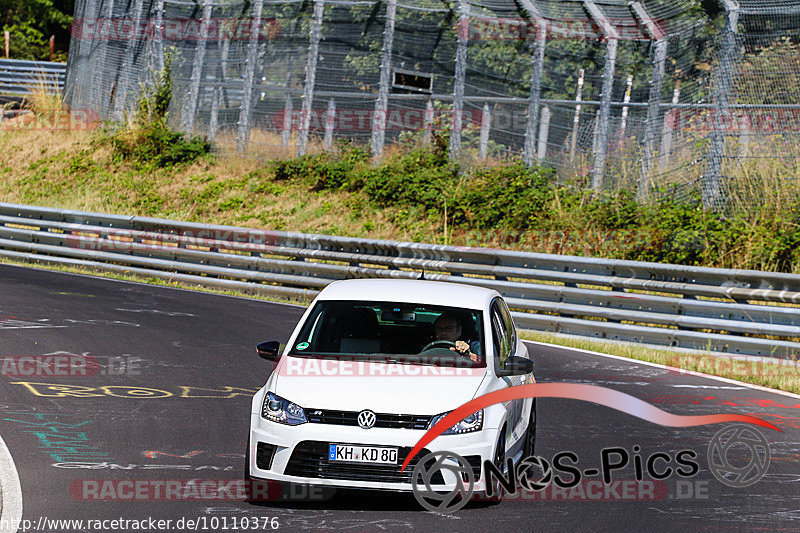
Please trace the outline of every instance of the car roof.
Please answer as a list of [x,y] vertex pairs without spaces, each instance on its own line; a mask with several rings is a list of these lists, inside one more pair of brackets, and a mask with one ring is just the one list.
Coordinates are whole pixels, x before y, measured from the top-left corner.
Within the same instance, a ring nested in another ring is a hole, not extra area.
[[400,302],[447,306],[479,310],[484,309],[493,298],[501,296],[498,292],[485,288],[458,283],[451,283],[421,280],[371,279],[354,279],[334,282],[327,286],[316,299],[323,300],[348,300],[367,301]]

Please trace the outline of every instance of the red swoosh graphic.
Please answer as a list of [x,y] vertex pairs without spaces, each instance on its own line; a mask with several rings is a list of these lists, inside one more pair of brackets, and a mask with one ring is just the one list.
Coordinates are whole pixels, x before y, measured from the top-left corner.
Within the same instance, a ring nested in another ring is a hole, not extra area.
[[489,406],[499,403],[518,399],[548,397],[580,400],[606,406],[645,420],[664,426],[675,427],[689,427],[728,422],[740,422],[753,424],[781,432],[779,428],[765,421],[753,416],[737,414],[723,414],[690,416],[670,414],[640,399],[618,391],[593,385],[566,383],[546,383],[521,385],[489,393],[474,399],[454,410],[426,432],[410,452],[402,465],[402,472],[414,456],[439,435],[467,416]]

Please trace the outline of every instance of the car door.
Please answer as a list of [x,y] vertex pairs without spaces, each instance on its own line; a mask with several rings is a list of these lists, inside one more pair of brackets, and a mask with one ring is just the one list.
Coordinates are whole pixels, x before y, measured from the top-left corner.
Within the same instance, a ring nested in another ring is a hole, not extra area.
[[[516,329],[505,302],[500,298],[496,298],[492,303],[490,311],[496,370],[502,367],[508,357],[515,355],[518,342]],[[527,404],[531,403],[530,399],[523,400],[513,400],[506,405],[507,413],[506,439],[507,449],[511,457],[520,449],[522,442],[521,438],[524,434],[527,427],[527,423],[523,415]],[[528,382],[526,376],[503,376],[498,378],[503,380],[507,387],[521,385]]]

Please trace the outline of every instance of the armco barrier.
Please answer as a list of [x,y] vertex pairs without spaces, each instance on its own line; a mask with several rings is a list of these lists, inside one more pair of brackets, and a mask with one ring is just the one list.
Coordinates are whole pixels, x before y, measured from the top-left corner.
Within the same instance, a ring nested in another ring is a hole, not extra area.
[[0,94],[26,95],[43,87],[50,93],[61,93],[64,88],[66,73],[66,63],[57,63],[21,60],[0,59]]
[[583,336],[738,354],[789,357],[800,354],[800,275],[684,266],[485,249],[258,230],[150,218],[93,213],[0,203],[0,256],[59,264],[83,264],[114,272],[122,271],[211,286],[310,300],[327,284],[338,279],[374,277],[379,278],[418,279],[423,271],[426,279],[490,287],[504,295],[522,328]]

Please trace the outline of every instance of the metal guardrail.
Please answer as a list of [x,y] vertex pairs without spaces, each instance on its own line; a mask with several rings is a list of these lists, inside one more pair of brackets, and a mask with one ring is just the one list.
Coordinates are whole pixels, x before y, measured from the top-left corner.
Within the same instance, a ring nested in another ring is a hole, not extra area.
[[93,213],[0,203],[0,256],[49,263],[90,266],[109,271],[139,274],[215,287],[310,300],[326,285],[337,279],[374,277],[379,278],[418,279],[423,271],[426,279],[488,287],[503,293],[521,328],[591,337],[738,354],[789,357],[800,354],[800,275],[742,270],[719,269],[485,249],[258,230],[139,217]]
[[0,59],[0,94],[28,95],[43,86],[49,93],[58,93],[63,92],[66,74],[66,63],[56,63],[35,61]]

